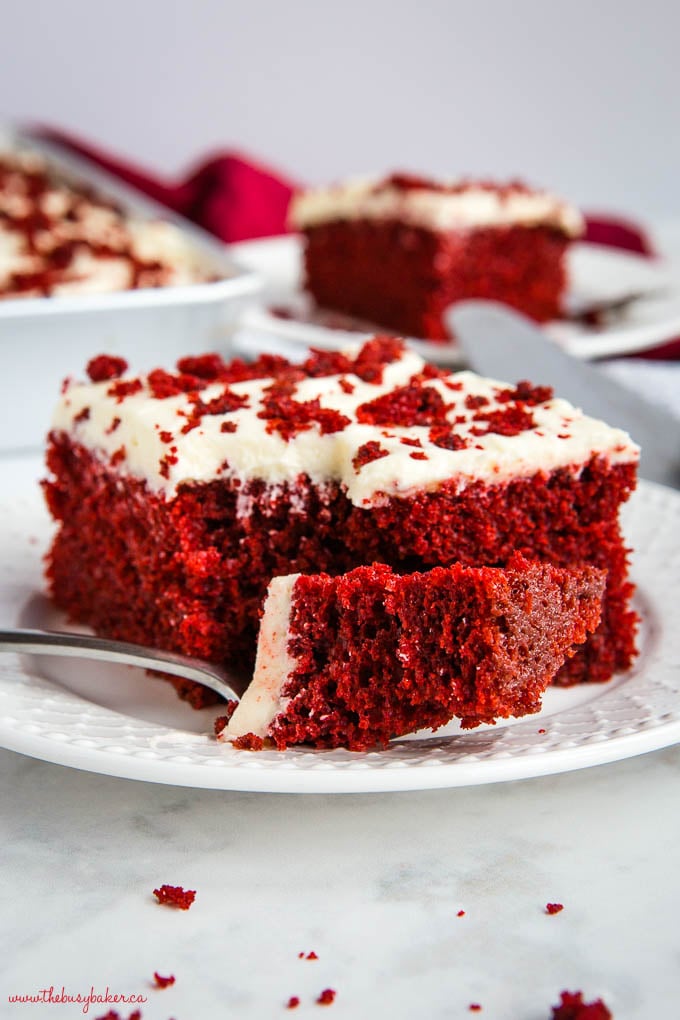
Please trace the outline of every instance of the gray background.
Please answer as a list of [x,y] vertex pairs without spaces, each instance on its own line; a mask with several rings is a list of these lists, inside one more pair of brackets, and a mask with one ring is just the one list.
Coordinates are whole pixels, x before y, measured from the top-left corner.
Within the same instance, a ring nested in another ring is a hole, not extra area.
[[172,177],[210,148],[233,145],[269,161],[300,181],[320,182],[350,173],[401,167],[447,174],[518,175],[553,188],[589,208],[616,209],[659,219],[680,214],[677,180],[680,151],[677,104],[680,93],[680,6],[669,0],[615,0],[444,2],[401,3],[397,0],[346,0],[342,3],[209,0],[118,0],[107,4],[91,0],[5,4],[0,42],[0,106],[6,117],[47,121],[79,132]]

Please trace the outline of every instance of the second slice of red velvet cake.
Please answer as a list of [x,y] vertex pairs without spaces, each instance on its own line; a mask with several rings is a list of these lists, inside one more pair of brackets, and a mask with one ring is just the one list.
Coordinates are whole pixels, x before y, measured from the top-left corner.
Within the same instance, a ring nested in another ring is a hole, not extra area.
[[506,569],[453,566],[400,576],[384,565],[361,567],[339,577],[294,575],[273,578],[265,601],[253,681],[219,738],[253,750],[269,739],[280,749],[297,744],[365,750],[421,728],[438,728],[458,716],[465,728],[538,711],[542,694],[562,664],[598,625],[606,573],[593,567],[568,570],[515,558]]
[[519,182],[502,185],[481,181],[446,183],[405,174],[396,174],[381,180],[357,180],[304,193],[294,199],[290,213],[290,224],[304,235],[305,286],[320,307],[334,309],[414,337],[445,341],[449,335],[443,318],[446,308],[458,301],[475,297],[506,303],[540,322],[560,317],[567,281],[565,257],[569,243],[583,232],[583,220],[578,210],[548,192],[532,189]]

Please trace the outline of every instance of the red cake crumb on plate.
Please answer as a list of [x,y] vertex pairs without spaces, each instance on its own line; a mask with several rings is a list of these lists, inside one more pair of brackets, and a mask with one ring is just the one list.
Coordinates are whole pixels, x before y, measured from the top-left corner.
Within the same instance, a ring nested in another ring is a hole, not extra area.
[[545,908],[545,912],[550,915],[556,914],[560,912],[564,909],[563,904],[559,903],[547,903]]
[[498,185],[482,181],[465,181],[448,185],[406,174],[394,174],[382,180],[351,181],[343,185],[303,193],[292,201],[290,224],[303,233],[305,241],[305,286],[319,305],[417,337],[432,340],[449,339],[442,313],[455,302],[469,298],[485,298],[505,302],[540,322],[559,317],[567,281],[564,260],[569,242],[583,232],[581,213],[548,193],[531,189],[519,182]]
[[291,575],[273,579],[264,607],[254,679],[219,739],[250,743],[269,739],[280,749],[303,743],[319,747],[346,747],[355,751],[388,744],[389,739],[427,727],[436,729],[458,716],[464,728],[537,711],[545,688],[564,661],[599,623],[605,573],[594,568],[566,570],[514,557],[506,568],[474,568],[457,565],[399,576],[386,566],[360,567],[344,575]]
[[322,991],[318,997],[316,1001],[318,1005],[329,1005],[333,1003],[335,999],[337,994],[335,990],[328,988]]

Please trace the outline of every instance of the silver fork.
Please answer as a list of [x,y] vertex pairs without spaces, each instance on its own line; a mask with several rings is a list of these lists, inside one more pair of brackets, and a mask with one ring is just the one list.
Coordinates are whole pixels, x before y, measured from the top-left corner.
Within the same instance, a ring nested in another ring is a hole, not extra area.
[[206,661],[163,650],[145,647],[140,645],[84,635],[31,629],[0,629],[0,652],[8,652],[83,658],[143,667],[147,669],[153,669],[197,682],[215,691],[228,700],[239,700],[240,696],[233,685],[239,681],[225,669]]

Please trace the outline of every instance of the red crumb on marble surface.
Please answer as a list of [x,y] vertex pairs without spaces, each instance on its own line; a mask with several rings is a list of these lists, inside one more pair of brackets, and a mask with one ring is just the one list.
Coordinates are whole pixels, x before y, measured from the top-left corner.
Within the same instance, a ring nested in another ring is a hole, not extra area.
[[465,910],[462,910],[462,909],[457,912],[457,917],[460,917],[465,916]]
[[328,988],[322,991],[316,1001],[320,1005],[329,1005],[333,1003],[337,994],[335,990]]
[[288,1001],[286,1005],[286,1009],[294,1009],[298,1007],[300,1003],[300,998],[297,996],[291,996]]
[[545,728],[541,728],[538,730],[538,734],[545,734],[546,732]]
[[196,892],[192,890],[185,890],[181,887],[176,887],[165,884],[156,889],[152,890],[159,904],[178,908],[184,910],[188,910],[195,900]]
[[[125,1020],[125,1018],[115,1010],[109,1010],[107,1013],[95,1019],[96,1020]],[[140,1010],[134,1010],[126,1020],[142,1020],[142,1014]]]
[[559,903],[551,903],[547,903],[545,908],[545,912],[550,915],[556,914],[564,909],[563,904]]
[[584,1003],[582,991],[572,992],[562,991],[560,995],[560,1004],[552,1008],[552,1020],[613,1020],[613,1015],[601,999],[594,1000],[590,1003]]
[[469,1011],[474,1012],[478,1012],[482,1010],[482,1008],[481,1004],[477,1003],[470,1003],[469,1008],[468,1006]]
[[154,972],[154,977],[155,987],[162,989],[170,986],[174,984],[176,979],[174,975],[170,975],[166,977],[161,976],[158,972]]
[[311,951],[306,955],[305,959],[310,960],[317,960],[318,956],[314,951]]

